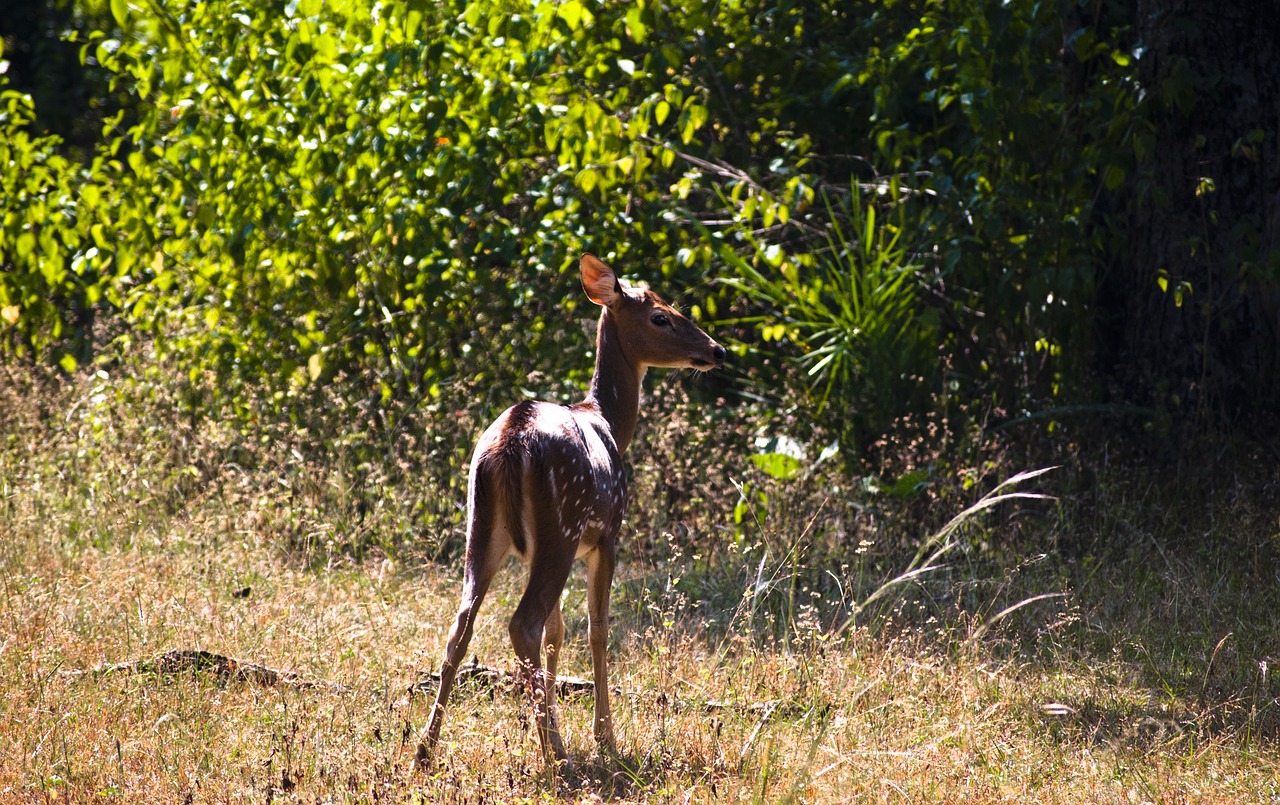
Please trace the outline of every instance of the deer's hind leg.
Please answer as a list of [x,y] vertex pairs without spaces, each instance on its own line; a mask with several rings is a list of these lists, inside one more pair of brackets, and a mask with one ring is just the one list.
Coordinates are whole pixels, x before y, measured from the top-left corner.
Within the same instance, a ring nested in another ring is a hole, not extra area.
[[[555,699],[554,686],[548,684],[548,671],[544,671],[540,657],[545,631],[555,612],[555,623],[562,633],[562,618],[558,617],[560,597],[572,566],[573,553],[564,554],[552,551],[536,552],[530,564],[529,582],[510,624],[510,634],[525,685],[530,692],[541,745],[549,759],[566,763],[568,759],[554,710]],[[554,657],[548,661],[549,671],[554,671],[558,658]]]
[[[563,487],[553,484],[551,477],[530,469],[526,474],[521,512],[528,543],[529,578],[527,586],[510,623],[510,634],[520,667],[520,672],[531,695],[542,750],[549,760],[567,763],[568,759],[555,712],[554,674],[557,668],[564,627],[560,606],[560,600],[574,561],[580,528],[570,525],[577,521],[564,510]],[[549,651],[545,671],[541,659],[544,643]]]
[[414,767],[423,768],[429,762],[438,742],[446,708],[457,673],[471,640],[478,611],[498,569],[512,549],[512,533],[501,512],[494,508],[492,498],[485,494],[482,485],[473,484],[471,495],[467,546],[464,564],[464,582],[460,605],[446,643],[445,656],[441,666],[439,685],[424,736],[417,749]]
[[543,632],[543,646],[545,658],[545,677],[548,690],[548,699],[553,704],[555,700],[558,663],[564,635],[565,627],[559,598],[548,615]]

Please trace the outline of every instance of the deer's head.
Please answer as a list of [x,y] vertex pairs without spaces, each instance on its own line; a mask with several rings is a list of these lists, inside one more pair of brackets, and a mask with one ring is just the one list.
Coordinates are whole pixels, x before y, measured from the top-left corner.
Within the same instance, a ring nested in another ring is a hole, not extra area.
[[688,318],[673,308],[652,291],[624,286],[609,266],[590,254],[584,254],[580,262],[582,284],[589,298],[605,309],[603,316],[615,327],[623,352],[635,367],[688,368],[705,371],[723,364],[727,352]]

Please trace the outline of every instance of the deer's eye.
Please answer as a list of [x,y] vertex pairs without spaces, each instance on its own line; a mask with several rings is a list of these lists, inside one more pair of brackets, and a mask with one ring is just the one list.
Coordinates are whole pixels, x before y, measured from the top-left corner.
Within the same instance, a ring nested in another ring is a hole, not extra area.
[[654,314],[651,319],[651,321],[654,325],[662,327],[670,326],[671,323],[669,318],[666,314],[658,312]]

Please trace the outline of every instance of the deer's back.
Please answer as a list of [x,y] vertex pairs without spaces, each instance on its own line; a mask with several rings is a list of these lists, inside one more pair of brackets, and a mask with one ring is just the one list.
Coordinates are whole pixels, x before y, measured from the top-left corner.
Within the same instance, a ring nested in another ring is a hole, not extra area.
[[570,407],[545,402],[524,401],[506,410],[482,435],[472,459],[471,480],[473,503],[478,487],[504,489],[516,494],[506,495],[510,519],[521,524],[513,540],[515,550],[524,556],[528,529],[535,526],[556,532],[544,536],[576,542],[578,554],[596,546],[603,535],[614,536],[619,528],[626,500],[625,476],[620,455],[606,420],[593,407],[582,405]]

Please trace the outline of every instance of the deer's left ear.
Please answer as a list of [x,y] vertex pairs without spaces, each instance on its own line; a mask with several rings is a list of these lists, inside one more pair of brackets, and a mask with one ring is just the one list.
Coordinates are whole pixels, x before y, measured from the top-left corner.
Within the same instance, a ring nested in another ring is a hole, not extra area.
[[590,254],[584,254],[580,261],[581,280],[586,293],[593,302],[604,307],[611,307],[619,301],[623,294],[623,289],[613,270],[609,266]]

